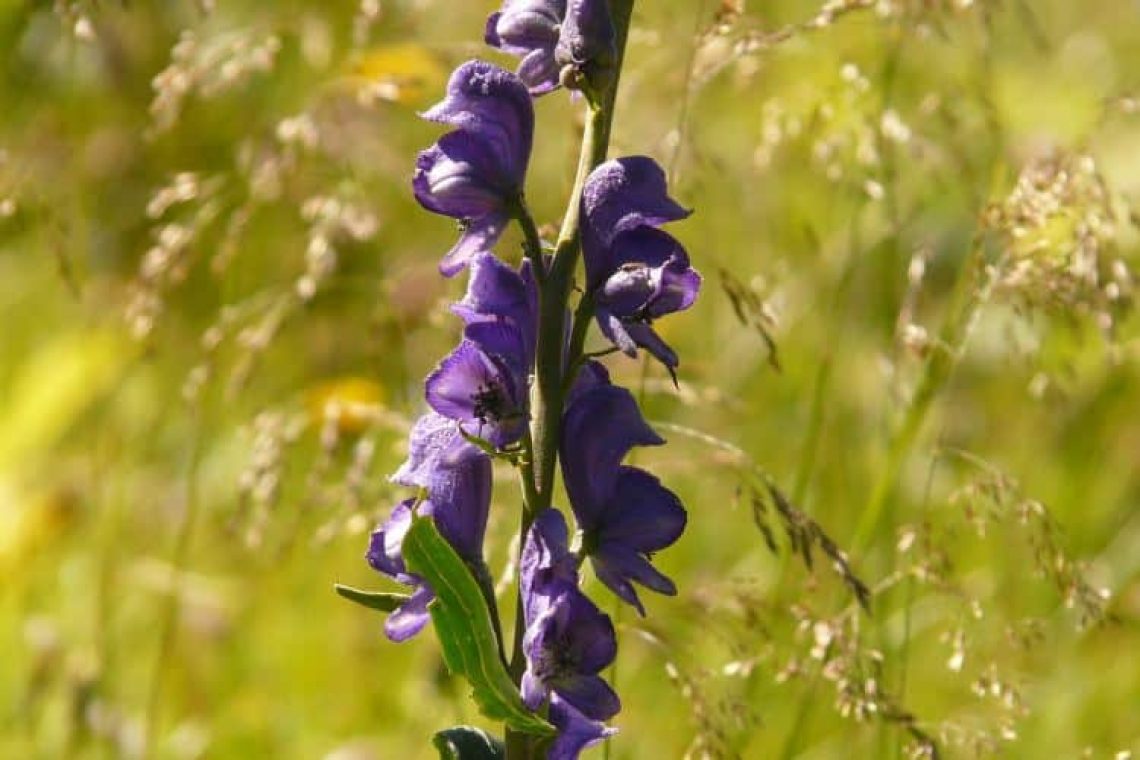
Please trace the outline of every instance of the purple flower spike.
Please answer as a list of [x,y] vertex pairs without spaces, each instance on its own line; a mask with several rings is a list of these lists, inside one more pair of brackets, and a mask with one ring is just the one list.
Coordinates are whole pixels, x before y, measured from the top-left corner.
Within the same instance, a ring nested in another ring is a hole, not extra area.
[[549,714],[550,721],[560,732],[548,751],[547,760],[576,760],[582,751],[617,733],[617,729],[606,726],[602,723],[588,718],[555,693],[551,699]]
[[627,355],[635,356],[639,347],[646,348],[673,373],[679,362],[677,355],[652,329],[653,320],[688,308],[696,301],[702,277],[690,266],[688,255],[679,242],[656,227],[685,217],[690,213],[668,197],[664,172],[650,157],[631,157],[603,163],[588,177],[583,193],[583,249],[589,290],[593,294],[599,326],[604,335]]
[[494,245],[504,230],[521,195],[533,140],[534,114],[528,90],[514,74],[483,61],[468,61],[452,74],[445,99],[422,114],[425,119],[458,127],[418,156],[412,189],[419,203],[430,211],[460,220],[463,231],[459,240],[444,257],[439,269],[446,276],[452,276],[465,267],[472,257]]
[[528,535],[520,566],[520,581],[523,592],[523,608],[526,628],[522,646],[528,663],[521,684],[522,699],[529,708],[537,710],[553,694],[587,719],[605,720],[620,711],[620,699],[598,674],[616,657],[616,637],[612,622],[578,589],[576,568],[566,546],[567,531],[564,519],[556,510],[548,509],[538,515]]
[[555,50],[559,41],[560,26],[566,13],[566,0],[506,0],[501,10],[488,17],[485,33],[485,41],[491,46],[521,58],[517,74],[535,97],[554,90],[559,85],[559,67],[555,60]]
[[627,390],[601,382],[595,374],[588,389],[576,393],[563,418],[561,453],[563,478],[578,523],[584,534],[583,548],[589,556],[597,577],[621,598],[645,614],[644,608],[631,582],[670,596],[676,593],[675,584],[651,565],[649,556],[677,541],[684,529],[687,518],[679,499],[652,475],[640,469],[619,464],[634,445],[659,445],[664,442],[643,420],[633,397]]

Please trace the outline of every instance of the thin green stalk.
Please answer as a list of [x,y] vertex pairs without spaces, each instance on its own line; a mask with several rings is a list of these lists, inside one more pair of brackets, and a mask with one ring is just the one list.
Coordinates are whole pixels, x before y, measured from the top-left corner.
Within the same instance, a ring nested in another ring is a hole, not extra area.
[[[565,356],[564,343],[567,306],[579,257],[581,196],[587,177],[606,158],[617,91],[634,0],[610,0],[610,11],[616,34],[616,61],[611,82],[601,104],[590,104],[574,183],[549,269],[537,267],[539,280],[539,319],[536,352],[536,379],[531,406],[532,419],[528,438],[524,444],[530,448],[522,469],[527,505],[523,512],[519,536],[525,536],[535,515],[552,504],[566,369],[577,362],[578,355]],[[522,646],[524,625],[521,594],[517,598],[513,644],[509,670],[515,682],[519,683],[526,664]],[[538,748],[532,738],[508,729],[506,733],[506,760],[531,760]],[[527,244],[528,256],[542,255],[537,233],[528,214],[519,214]],[[584,326],[580,340],[584,343]],[[525,542],[520,540],[520,553]]]
[[943,326],[927,360],[923,375],[907,410],[902,424],[891,443],[885,464],[862,513],[852,543],[852,551],[857,552],[865,547],[878,528],[894,494],[899,474],[918,437],[934,400],[950,378],[961,352],[978,307],[983,299],[984,247],[980,237],[976,237],[963,268],[959,274]]
[[198,472],[202,455],[204,432],[204,422],[200,410],[193,423],[194,427],[190,443],[185,486],[185,509],[181,520],[177,527],[170,563],[171,581],[160,622],[159,646],[150,683],[145,715],[142,758],[149,758],[155,755],[156,734],[159,727],[163,686],[177,636],[181,607],[181,576],[186,566],[191,540],[198,515],[200,503],[198,483]]

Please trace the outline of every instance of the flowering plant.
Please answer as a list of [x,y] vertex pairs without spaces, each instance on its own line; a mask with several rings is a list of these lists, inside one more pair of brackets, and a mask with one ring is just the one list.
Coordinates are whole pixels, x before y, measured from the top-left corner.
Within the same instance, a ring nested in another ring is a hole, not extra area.
[[[463,63],[451,76],[444,99],[422,116],[454,128],[418,156],[413,182],[415,197],[425,209],[460,221],[461,235],[439,264],[446,278],[468,270],[467,294],[452,308],[463,324],[462,340],[425,380],[426,411],[411,431],[408,458],[391,479],[414,491],[373,534],[366,558],[374,569],[408,587],[407,594],[378,594],[340,588],[343,595],[388,613],[384,629],[391,641],[404,642],[433,621],[448,666],[470,682],[473,697],[486,717],[506,723],[505,743],[468,726],[441,731],[434,740],[443,757],[570,758],[616,732],[606,724],[622,708],[618,695],[598,674],[616,659],[617,641],[613,623],[580,588],[581,569],[587,558],[600,582],[645,615],[635,584],[666,595],[676,594],[675,584],[652,565],[650,557],[679,539],[687,515],[678,498],[651,473],[621,463],[632,447],[665,443],[643,419],[631,392],[612,383],[598,357],[619,351],[635,357],[642,348],[675,375],[679,358],[653,329],[654,320],[693,305],[702,283],[682,245],[660,227],[690,214],[668,196],[664,171],[644,155],[606,160],[617,85],[634,0],[509,0],[487,20],[485,41],[522,59],[517,74],[479,60]],[[587,115],[577,176],[554,248],[545,248],[525,200],[524,184],[534,138],[534,100],[561,87],[580,92]],[[494,458],[509,460],[517,469],[523,490],[516,622],[512,639],[505,637],[482,547],[489,512]],[[525,258],[516,266],[493,254],[496,242],[513,221],[525,236]],[[565,518],[553,502],[558,463],[577,530],[573,541]],[[584,349],[591,323],[613,347],[592,354]],[[571,301],[580,258],[584,274],[576,304]]]

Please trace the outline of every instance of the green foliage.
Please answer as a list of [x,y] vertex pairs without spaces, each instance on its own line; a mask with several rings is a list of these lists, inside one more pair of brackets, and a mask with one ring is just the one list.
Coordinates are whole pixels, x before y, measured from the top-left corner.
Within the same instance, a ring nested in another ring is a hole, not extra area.
[[[1140,243],[1140,6],[1126,0],[770,0],[639,0],[610,154],[644,150],[670,169],[672,193],[695,214],[674,227],[706,281],[693,313],[655,325],[682,356],[678,388],[654,366],[606,356],[616,382],[634,388],[670,446],[636,453],[689,507],[686,536],[654,560],[680,587],[676,599],[650,598],[647,619],[620,612],[619,735],[610,757],[905,757],[934,740],[946,758],[1140,757],[1140,539],[1140,323],[1134,311]],[[438,726],[483,722],[428,633],[398,646],[385,640],[376,616],[327,593],[330,582],[391,593],[363,559],[369,532],[406,493],[386,481],[405,455],[407,427],[422,410],[422,379],[459,333],[446,304],[462,296],[462,278],[443,283],[434,269],[455,228],[416,206],[408,186],[415,154],[441,133],[415,115],[439,97],[451,67],[473,54],[508,63],[477,43],[494,2],[61,1],[0,4],[0,757],[309,758],[428,759]],[[543,98],[526,196],[546,241],[561,212],[581,130],[580,110],[560,93]],[[518,527],[518,490],[501,462],[487,540],[490,575],[500,580]],[[588,589],[608,613],[616,609],[586,568]],[[512,589],[501,583],[497,597],[511,631]],[[497,250],[517,262],[517,235]]]
[[410,598],[405,594],[366,591],[340,584],[335,584],[334,588],[337,594],[344,598],[367,608],[386,613],[394,611]]
[[474,577],[462,559],[438,532],[432,520],[417,517],[403,540],[403,554],[409,570],[423,577],[435,591],[436,597],[429,609],[449,670],[467,680],[472,688],[471,695],[485,716],[493,720],[503,721],[516,730],[539,735],[550,735],[554,730],[548,723],[525,707],[502,659],[487,604]]
[[439,752],[439,760],[500,760],[505,757],[505,749],[502,743],[481,729],[468,726],[458,726],[436,733],[433,738],[433,745]]

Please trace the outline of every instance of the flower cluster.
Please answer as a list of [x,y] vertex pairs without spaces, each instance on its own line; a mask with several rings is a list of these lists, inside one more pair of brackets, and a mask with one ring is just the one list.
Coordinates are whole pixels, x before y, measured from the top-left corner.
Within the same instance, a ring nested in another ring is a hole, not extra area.
[[[692,306],[702,284],[682,244],[660,228],[691,213],[668,196],[664,171],[648,156],[605,161],[578,179],[570,211],[580,227],[549,256],[532,233],[527,235],[528,254],[517,267],[497,257],[492,250],[511,220],[534,232],[522,191],[535,132],[533,98],[563,85],[584,91],[595,116],[619,53],[605,0],[507,0],[486,24],[487,43],[522,58],[517,75],[484,61],[465,62],[451,75],[445,99],[422,116],[454,128],[418,156],[413,183],[415,197],[427,210],[459,220],[462,233],[439,267],[447,278],[469,269],[465,296],[451,308],[462,323],[462,339],[425,380],[427,411],[412,428],[408,457],[391,480],[415,490],[373,534],[367,557],[373,568],[412,589],[385,622],[386,635],[402,642],[425,628],[434,596],[430,581],[408,570],[402,545],[416,515],[428,517],[481,584],[489,578],[482,547],[490,509],[493,458],[501,457],[517,465],[526,496],[518,582],[521,614],[511,663],[522,705],[546,718],[557,730],[546,757],[568,760],[616,731],[604,724],[620,711],[620,699],[598,674],[612,663],[618,650],[613,622],[580,590],[581,567],[588,560],[601,584],[645,615],[635,584],[668,596],[677,593],[674,583],[651,564],[651,556],[679,540],[687,515],[678,497],[649,472],[622,463],[631,448],[665,443],[642,417],[632,393],[612,383],[607,369],[584,352],[581,338],[592,320],[615,349],[634,357],[642,347],[674,374],[679,357],[653,330],[654,320]],[[539,451],[558,459],[576,529],[574,542],[564,515],[552,504],[553,488],[540,473]],[[560,258],[580,254],[584,264],[584,279],[572,329],[567,329],[570,287],[555,276]],[[557,413],[554,426],[530,409],[536,396]],[[552,340],[559,350],[540,352]]]

